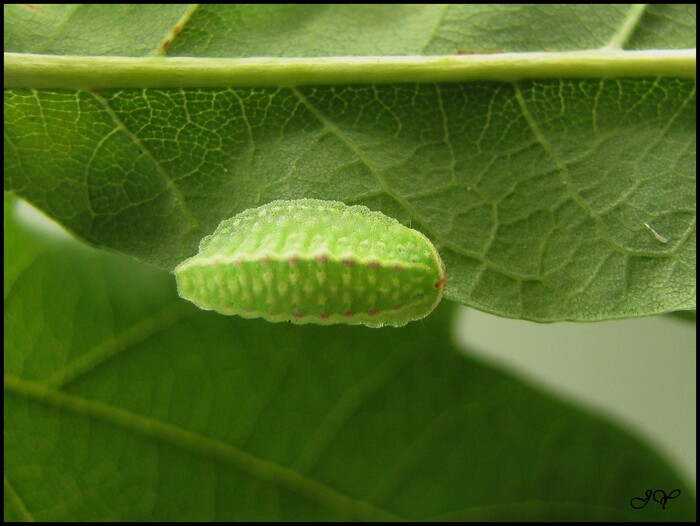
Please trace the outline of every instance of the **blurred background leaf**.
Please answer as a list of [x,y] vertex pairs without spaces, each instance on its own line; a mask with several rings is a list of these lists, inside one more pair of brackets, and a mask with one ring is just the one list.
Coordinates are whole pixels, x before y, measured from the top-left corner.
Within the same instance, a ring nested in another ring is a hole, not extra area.
[[[681,519],[693,516],[692,491],[648,448],[614,426],[456,351],[448,336],[453,310],[447,302],[431,317],[400,330],[272,324],[199,311],[175,297],[171,276],[120,256],[85,248],[73,240],[48,238],[15,221],[11,197],[5,199],[5,249],[14,248],[6,262],[5,339],[5,519],[96,521],[101,520],[450,520]],[[628,502],[648,487],[681,488],[684,496],[669,503],[666,511],[655,505],[638,512]]]

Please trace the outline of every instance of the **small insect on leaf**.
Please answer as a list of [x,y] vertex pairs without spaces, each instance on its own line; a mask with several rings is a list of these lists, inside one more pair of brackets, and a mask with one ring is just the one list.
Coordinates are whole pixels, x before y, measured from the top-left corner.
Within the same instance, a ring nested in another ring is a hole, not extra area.
[[182,262],[175,270],[179,295],[203,309],[250,318],[260,317],[273,322],[289,321],[300,324],[363,324],[371,327],[400,326],[428,315],[440,302],[445,286],[444,265],[435,247],[422,233],[404,226],[396,220],[362,206],[349,206],[339,202],[313,199],[275,201],[222,221],[214,233],[201,241],[198,254]]
[[656,240],[664,244],[668,243],[668,239],[657,232],[649,223],[645,222],[644,221],[644,226],[649,230]]

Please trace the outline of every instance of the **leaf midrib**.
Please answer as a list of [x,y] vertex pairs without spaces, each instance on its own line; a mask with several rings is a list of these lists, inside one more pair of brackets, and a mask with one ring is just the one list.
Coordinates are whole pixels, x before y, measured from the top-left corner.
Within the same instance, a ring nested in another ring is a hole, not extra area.
[[302,58],[272,58],[266,57],[232,58],[67,56],[15,53],[4,53],[4,88],[65,89],[228,87],[286,87],[312,85],[493,81],[512,82],[525,79],[568,78],[654,78],[659,77],[696,78],[696,49],[630,51],[602,49],[585,51],[508,53],[435,56],[358,56]]

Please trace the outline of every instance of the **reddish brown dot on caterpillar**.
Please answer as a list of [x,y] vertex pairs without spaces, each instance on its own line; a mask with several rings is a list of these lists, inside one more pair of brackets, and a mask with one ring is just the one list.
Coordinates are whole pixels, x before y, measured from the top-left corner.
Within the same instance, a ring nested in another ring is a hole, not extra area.
[[331,316],[330,315],[329,313],[321,313],[319,316],[319,318],[323,319],[327,319]]
[[355,262],[354,260],[346,259],[348,260],[343,260],[343,265],[347,267],[351,267],[354,266]]
[[289,264],[294,266],[299,264],[299,259],[297,258],[290,258],[288,261]]
[[371,316],[375,316],[381,311],[377,310],[369,310],[368,313]]
[[393,267],[396,272],[402,272],[404,270],[402,266],[397,265]]
[[402,309],[403,307],[403,305],[397,305],[393,307],[393,310],[397,311]]
[[298,319],[303,318],[305,315],[302,313],[300,313],[296,312],[298,313],[293,313],[293,316]]
[[260,262],[265,264],[268,263],[269,263],[270,259],[268,257],[264,257],[260,259]]
[[373,262],[369,263],[370,268],[377,270],[381,268],[381,267],[380,263],[376,262]]
[[446,278],[442,278],[442,279],[435,283],[435,288],[439,288],[445,285],[446,283]]
[[320,256],[316,258],[317,263],[322,264],[324,264],[328,262],[328,258],[325,256]]
[[343,313],[344,316],[350,318],[348,317],[352,317],[356,314],[352,311],[347,311]]

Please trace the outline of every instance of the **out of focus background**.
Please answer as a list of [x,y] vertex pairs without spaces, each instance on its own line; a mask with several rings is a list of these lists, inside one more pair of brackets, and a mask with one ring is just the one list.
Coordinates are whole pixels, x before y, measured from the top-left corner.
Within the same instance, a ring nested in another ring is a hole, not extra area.
[[609,417],[623,426],[645,438],[670,460],[684,477],[696,488],[696,325],[668,316],[589,323],[540,324],[518,320],[503,319],[463,307],[459,314],[457,340],[469,353],[522,377],[538,383],[548,390],[567,397],[573,403]]
[[[529,380],[581,407],[587,408],[610,419],[646,440],[660,451],[692,485],[696,488],[696,335],[695,324],[669,316],[664,316],[592,323],[566,323],[544,324],[501,318],[467,308],[459,308],[456,335],[457,343],[473,356],[513,374]],[[64,229],[25,202],[19,202],[15,213],[36,228],[56,236],[71,236]]]

